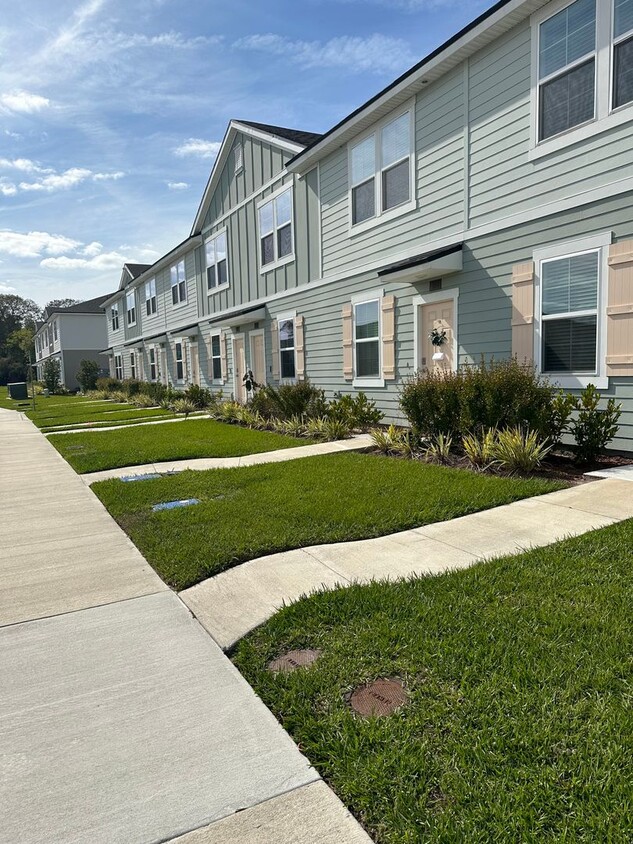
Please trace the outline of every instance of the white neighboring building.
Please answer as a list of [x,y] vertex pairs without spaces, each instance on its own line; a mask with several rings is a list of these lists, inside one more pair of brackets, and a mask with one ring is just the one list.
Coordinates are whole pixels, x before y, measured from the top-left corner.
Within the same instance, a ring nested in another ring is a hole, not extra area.
[[104,375],[108,375],[108,358],[100,352],[107,346],[107,327],[105,313],[101,306],[102,302],[109,298],[112,294],[104,294],[93,299],[64,308],[45,309],[44,320],[38,327],[35,337],[36,375],[38,380],[43,380],[44,363],[50,358],[60,360],[61,384],[71,391],[79,387],[76,377],[82,359],[96,360],[102,370]]

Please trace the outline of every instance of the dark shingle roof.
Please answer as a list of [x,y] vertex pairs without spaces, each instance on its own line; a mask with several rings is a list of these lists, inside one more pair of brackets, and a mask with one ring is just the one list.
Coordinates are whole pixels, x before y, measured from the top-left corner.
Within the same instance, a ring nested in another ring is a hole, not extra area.
[[244,120],[238,120],[238,122],[251,127],[283,138],[293,143],[306,147],[316,142],[322,137],[320,134],[299,130]]
[[46,309],[46,315],[47,317],[54,313],[67,313],[98,314],[102,313],[101,303],[113,295],[113,293],[103,294],[93,299],[78,303],[74,305],[64,308],[58,308]]
[[132,275],[132,277],[134,280],[153,265],[150,264],[125,263],[124,267],[125,266],[129,271]]

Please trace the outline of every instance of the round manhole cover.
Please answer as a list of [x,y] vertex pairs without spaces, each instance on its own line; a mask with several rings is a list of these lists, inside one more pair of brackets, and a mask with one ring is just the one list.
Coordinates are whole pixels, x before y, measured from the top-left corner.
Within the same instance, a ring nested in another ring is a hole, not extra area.
[[391,714],[408,702],[408,693],[400,679],[381,678],[358,687],[349,695],[349,703],[352,709],[358,714],[365,717],[370,716],[381,716]]
[[269,671],[276,673],[280,672],[285,673],[289,673],[303,667],[307,667],[316,661],[321,654],[321,650],[305,649],[293,650],[271,661],[268,666]]

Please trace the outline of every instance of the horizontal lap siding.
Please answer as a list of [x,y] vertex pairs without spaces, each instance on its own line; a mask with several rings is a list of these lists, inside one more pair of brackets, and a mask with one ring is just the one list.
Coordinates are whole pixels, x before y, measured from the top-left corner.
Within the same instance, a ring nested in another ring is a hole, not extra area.
[[[196,322],[198,315],[197,286],[196,264],[194,250],[184,255],[185,265],[185,275],[187,283],[187,297],[186,302],[172,305],[170,271],[171,265],[162,272],[162,284],[165,288],[165,327],[169,332],[177,331],[183,326]],[[182,258],[174,262],[178,263]]]
[[463,74],[461,68],[450,73],[417,99],[415,110],[415,190],[417,209],[362,233],[350,236],[348,183],[347,148],[339,149],[321,162],[322,229],[323,247],[323,274],[340,272],[385,256],[385,262],[390,256],[419,242],[421,252],[426,242],[462,228],[464,209],[463,199],[464,187],[463,161],[464,157],[464,119]]

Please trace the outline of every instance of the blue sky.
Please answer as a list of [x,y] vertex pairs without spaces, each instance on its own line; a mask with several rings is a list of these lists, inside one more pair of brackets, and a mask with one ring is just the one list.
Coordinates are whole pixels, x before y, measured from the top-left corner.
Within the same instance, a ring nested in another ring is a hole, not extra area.
[[0,293],[14,292],[42,303],[57,297],[89,298],[116,289],[124,260],[151,263],[187,236],[228,120],[240,118],[323,132],[479,14],[489,3],[470,0],[247,0],[185,2],[174,0],[56,0],[23,0],[4,9],[0,25]]

